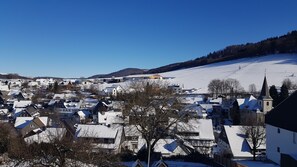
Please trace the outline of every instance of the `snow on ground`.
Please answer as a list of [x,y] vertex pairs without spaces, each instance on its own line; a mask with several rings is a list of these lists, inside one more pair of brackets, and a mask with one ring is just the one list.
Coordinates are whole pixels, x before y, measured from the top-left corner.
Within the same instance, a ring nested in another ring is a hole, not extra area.
[[239,80],[241,84],[247,92],[250,84],[255,84],[257,89],[260,90],[262,85],[264,76],[266,70],[267,81],[269,86],[274,85],[281,86],[282,81],[286,78],[290,78],[293,82],[297,82],[297,54],[277,54],[275,55],[271,55],[259,57],[251,58],[247,58],[223,62],[217,63],[186,69],[185,69],[163,73],[159,74],[164,77],[176,77],[170,81],[170,82],[184,86],[184,88],[197,88],[199,93],[206,93],[209,82],[214,79],[224,79],[231,78]]
[[238,163],[244,165],[248,167],[279,167],[279,165],[272,163],[257,161],[247,161],[243,160],[241,161],[237,161]]
[[[200,163],[189,162],[175,161],[166,161],[165,159],[165,163],[170,167],[208,167],[208,165]],[[133,165],[134,161],[130,161],[132,162],[125,162],[122,164],[128,167],[131,167]],[[144,167],[148,167],[147,166],[146,162],[141,162]],[[154,164],[153,162],[153,164],[152,167]]]
[[[208,85],[211,80],[216,79],[226,79],[230,78],[238,80],[243,88],[244,88],[247,92],[250,84],[255,84],[258,92],[261,89],[266,70],[267,81],[269,86],[274,85],[281,86],[283,80],[287,78],[291,79],[293,82],[297,83],[297,54],[277,54],[271,55],[251,58],[246,58],[211,64],[208,65],[173,71],[170,72],[160,73],[161,76],[167,78],[174,78],[165,80],[167,82],[174,84],[178,84],[186,89],[196,88],[198,93],[208,93]],[[114,85],[119,85],[126,89],[128,88],[130,82],[128,80],[127,82],[117,83]],[[153,74],[141,74],[139,75],[131,75],[127,77],[147,77]],[[105,83],[101,85],[101,89],[102,89],[115,84],[109,84]]]

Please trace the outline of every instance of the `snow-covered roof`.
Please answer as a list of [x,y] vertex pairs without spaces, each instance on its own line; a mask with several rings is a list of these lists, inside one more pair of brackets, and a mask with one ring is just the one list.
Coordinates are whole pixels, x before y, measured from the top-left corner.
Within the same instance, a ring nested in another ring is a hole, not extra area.
[[0,91],[9,91],[9,89],[8,85],[0,85]]
[[101,124],[111,125],[112,124],[120,124],[124,123],[123,116],[122,112],[107,111],[109,112],[104,112],[104,114],[100,114],[102,113],[98,112],[98,123]]
[[75,102],[71,101],[67,102],[64,102],[64,106],[68,109],[79,109],[82,103],[82,100],[78,101],[80,102]]
[[137,129],[135,125],[128,125],[124,127],[125,136],[141,136],[141,134]]
[[245,141],[246,136],[243,130],[243,127],[241,126],[224,126],[225,131],[228,139],[231,151],[234,157],[252,157],[251,151],[249,146],[246,140]]
[[14,127],[18,129],[21,129],[28,125],[33,119],[33,117],[17,117],[14,124]]
[[81,110],[76,113],[81,117],[79,118],[84,118],[89,116],[90,114],[90,112],[85,110]]
[[211,99],[210,98],[209,103],[214,104],[222,104],[222,100],[223,102],[222,98],[214,98],[216,99]]
[[204,97],[203,95],[195,95],[197,96],[190,95],[186,95],[186,96],[181,98],[181,102],[184,103],[188,104],[201,103],[203,101]]
[[113,139],[116,138],[117,134],[119,129],[118,126],[112,126],[108,127],[104,125],[94,125],[80,124],[77,126],[76,133],[76,137],[94,138],[109,138]]
[[[155,145],[154,147],[154,151],[156,152],[160,152],[162,155],[162,156],[166,156],[183,155],[187,155],[186,150],[182,149],[181,145],[178,143],[177,139],[159,139]],[[141,138],[138,141],[138,149],[141,149],[146,147],[146,143],[145,139]],[[155,141],[153,140],[152,140],[151,143]]]
[[22,92],[18,89],[11,89],[9,93],[7,94],[10,96],[17,95]]
[[25,108],[33,103],[31,102],[33,101],[24,100],[20,100],[22,101],[14,101],[13,108]]
[[207,113],[211,113],[213,110],[213,104],[200,104],[200,105]]
[[109,127],[102,125],[92,125],[80,124],[77,126],[76,133],[76,137],[87,138],[97,138],[114,139],[114,143],[97,143],[99,144],[94,143],[94,148],[100,148],[116,150],[120,148],[120,146],[122,139],[121,139],[123,131],[123,126],[117,125],[112,125]]
[[47,129],[41,132],[31,136],[24,138],[25,142],[27,142],[29,144],[36,142],[39,143],[43,142],[44,143],[48,143],[52,142],[56,139],[61,140],[66,133],[66,129],[64,128],[47,128]]
[[191,119],[187,122],[178,122],[177,125],[177,130],[178,132],[189,133],[199,133],[199,135],[191,136],[185,136],[185,138],[198,139],[214,140],[214,136],[213,129],[212,120],[210,119]]
[[76,95],[72,93],[65,93],[61,94],[55,94],[53,98],[54,99],[66,99],[76,97]]
[[8,114],[8,109],[0,109],[0,115],[4,115]]
[[[18,129],[21,129],[28,125],[34,118],[35,117],[17,117],[15,122],[14,127]],[[48,121],[48,117],[38,117],[38,120],[39,118],[41,122],[45,125],[47,125]]]
[[176,139],[160,139],[156,144],[154,148],[155,153],[156,152],[160,152],[163,156],[182,155],[187,155],[187,154],[180,146],[180,145]]
[[241,99],[237,99],[238,104],[240,108],[241,109],[245,109],[253,111],[255,111],[259,109],[258,101],[255,97],[251,95],[250,97],[242,99],[241,97]]
[[24,110],[25,112],[26,108],[17,108],[15,109],[14,110],[14,115],[13,113],[14,117],[18,117],[19,115],[23,113]]

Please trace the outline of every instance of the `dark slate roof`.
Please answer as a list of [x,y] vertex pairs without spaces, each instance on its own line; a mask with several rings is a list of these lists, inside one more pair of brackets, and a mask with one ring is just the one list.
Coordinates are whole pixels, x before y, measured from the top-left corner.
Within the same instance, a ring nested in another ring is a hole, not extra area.
[[0,104],[3,104],[4,103],[4,99],[0,96]]
[[269,90],[266,77],[265,75],[264,79],[260,95],[260,96],[257,98],[261,100],[262,99],[272,99],[270,96]]
[[294,93],[273,109],[265,115],[265,123],[270,125],[285,129],[291,131],[297,132],[297,91],[294,92]]
[[26,108],[27,113],[31,115],[29,116],[33,116],[39,112],[39,111],[36,105],[32,104]]

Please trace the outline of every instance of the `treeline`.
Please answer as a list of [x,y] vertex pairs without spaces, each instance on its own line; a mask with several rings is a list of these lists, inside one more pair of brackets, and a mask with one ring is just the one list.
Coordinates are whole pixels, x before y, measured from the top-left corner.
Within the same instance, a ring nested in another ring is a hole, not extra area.
[[17,74],[0,74],[0,79],[30,79],[27,77],[21,76]]
[[271,86],[269,90],[270,96],[272,97],[273,101],[273,107],[275,107],[283,101],[288,97],[289,97],[289,90],[297,90],[297,83],[292,82],[289,78],[285,79],[284,79],[281,86],[279,91],[278,91],[276,86],[274,85]]
[[297,53],[297,31],[292,31],[285,35],[278,37],[269,38],[265,40],[255,43],[250,43],[239,45],[234,45],[226,47],[225,49],[210,53],[206,56],[201,57],[194,60],[186,61],[187,62],[176,63],[157,68],[149,70],[145,73],[158,73],[177,70],[179,69],[188,68],[205,65],[213,63],[238,59],[243,58],[261,56],[270,54],[287,53]]
[[229,78],[229,79],[224,80],[216,79],[211,80],[209,84],[208,85],[208,90],[210,94],[212,94],[213,97],[217,97],[220,95],[228,95],[232,97],[236,97],[240,94],[241,94],[245,92],[243,87],[241,86],[239,81],[238,80]]

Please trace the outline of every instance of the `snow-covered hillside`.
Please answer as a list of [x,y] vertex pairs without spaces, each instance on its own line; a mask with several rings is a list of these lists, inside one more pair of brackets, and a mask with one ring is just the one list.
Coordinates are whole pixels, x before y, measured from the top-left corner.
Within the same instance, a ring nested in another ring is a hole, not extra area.
[[247,91],[250,84],[255,84],[257,89],[260,90],[262,85],[263,79],[266,71],[267,80],[269,86],[274,85],[281,86],[282,81],[286,78],[290,78],[293,82],[297,83],[297,54],[278,54],[274,55],[271,55],[259,57],[251,58],[240,59],[236,60],[212,64],[203,66],[180,70],[169,72],[159,74],[165,77],[176,77],[169,82],[179,84],[185,88],[196,88],[201,93],[206,93],[209,82],[213,79],[224,79],[231,78],[239,80],[241,84],[244,88]]

